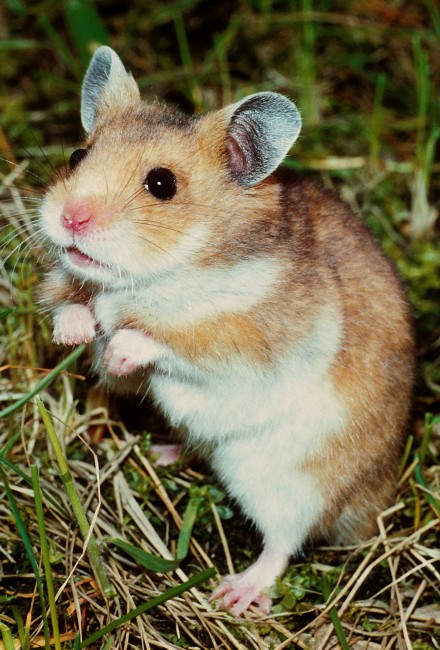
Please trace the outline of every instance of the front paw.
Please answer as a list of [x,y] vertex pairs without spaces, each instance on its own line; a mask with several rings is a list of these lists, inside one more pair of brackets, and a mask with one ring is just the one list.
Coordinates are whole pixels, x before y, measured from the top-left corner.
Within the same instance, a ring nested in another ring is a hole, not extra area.
[[137,330],[123,329],[117,331],[110,341],[104,354],[104,363],[106,366],[108,374],[118,377],[124,376],[129,374],[140,368],[147,366],[160,357],[164,355],[165,348],[151,337]]
[[75,303],[66,305],[57,311],[54,320],[54,328],[53,339],[55,343],[69,346],[84,343],[89,343],[95,338],[95,319],[89,308],[84,305]]

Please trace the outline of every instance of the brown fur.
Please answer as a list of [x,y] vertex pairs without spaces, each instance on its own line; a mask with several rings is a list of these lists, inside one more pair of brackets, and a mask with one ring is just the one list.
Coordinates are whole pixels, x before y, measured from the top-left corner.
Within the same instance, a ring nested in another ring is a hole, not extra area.
[[[353,415],[352,423],[346,431],[335,433],[324,446],[320,455],[309,459],[304,467],[317,478],[328,501],[328,508],[321,525],[312,533],[312,537],[325,535],[332,541],[354,542],[367,537],[375,531],[377,515],[390,504],[396,488],[396,468],[408,421],[414,362],[413,337],[410,310],[397,276],[364,226],[329,193],[308,183],[304,186],[308,201],[309,214],[314,223],[317,241],[322,247],[324,265],[332,267],[337,275],[344,320],[344,336],[339,353],[331,369],[332,382],[348,404]],[[336,209],[340,218],[335,218]]]
[[76,302],[85,305],[89,305],[95,294],[93,288],[73,278],[67,279],[59,270],[56,266],[53,271],[46,274],[38,288],[37,300],[44,306],[52,309],[67,302]]

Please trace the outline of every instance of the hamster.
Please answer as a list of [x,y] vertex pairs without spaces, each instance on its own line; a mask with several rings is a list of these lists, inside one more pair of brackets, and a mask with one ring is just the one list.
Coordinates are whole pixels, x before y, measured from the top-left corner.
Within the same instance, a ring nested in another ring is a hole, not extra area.
[[67,170],[48,190],[41,204],[40,226],[54,261],[41,286],[42,301],[54,316],[54,341],[66,345],[91,343],[94,369],[111,390],[151,395],[172,425],[187,430],[187,445],[206,457],[219,479],[262,535],[263,549],[256,562],[242,573],[225,577],[212,597],[237,616],[253,604],[268,613],[271,601],[265,590],[285,571],[290,558],[319,538],[334,544],[353,544],[375,533],[377,515],[390,504],[395,490],[397,465],[410,410],[414,349],[410,309],[399,279],[367,228],[339,199],[310,180],[277,169],[300,133],[301,117],[294,103],[273,91],[253,94],[220,110],[191,118],[160,102],[142,103],[136,82],[111,47],[99,47],[93,56],[82,85],[81,118],[87,140],[71,155]]

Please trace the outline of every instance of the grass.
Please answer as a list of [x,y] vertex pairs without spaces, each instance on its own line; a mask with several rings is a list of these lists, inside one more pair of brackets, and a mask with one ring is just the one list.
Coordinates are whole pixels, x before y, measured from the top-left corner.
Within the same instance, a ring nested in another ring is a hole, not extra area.
[[[336,648],[440,648],[440,556],[438,548],[440,485],[440,306],[440,249],[438,227],[440,105],[439,101],[440,11],[432,0],[410,3],[244,0],[240,3],[185,0],[121,3],[108,3],[7,0],[0,7],[0,157],[0,210],[3,266],[0,271],[0,566],[0,636],[4,647],[107,648]],[[402,463],[396,505],[381,516],[379,534],[360,548],[315,548],[293,564],[273,589],[274,609],[268,618],[251,612],[240,620],[213,609],[208,601],[215,568],[221,573],[244,568],[257,555],[253,533],[205,468],[188,462],[156,469],[146,455],[152,436],[162,437],[167,427],[145,404],[136,420],[129,415],[133,405],[115,404],[95,390],[83,348],[70,354],[51,345],[50,326],[34,304],[44,261],[35,233],[35,208],[55,169],[79,142],[79,86],[92,44],[105,41],[117,49],[147,95],[157,94],[192,112],[212,109],[261,89],[281,91],[299,103],[305,127],[288,165],[318,175],[364,217],[402,273],[414,307],[419,363],[412,428]],[[91,559],[85,552],[84,540],[92,531],[98,551]],[[104,571],[117,596],[100,587],[99,571]]]

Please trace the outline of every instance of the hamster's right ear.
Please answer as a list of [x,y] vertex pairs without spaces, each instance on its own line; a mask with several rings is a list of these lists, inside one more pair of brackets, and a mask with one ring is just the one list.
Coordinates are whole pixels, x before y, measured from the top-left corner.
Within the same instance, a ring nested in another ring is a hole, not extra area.
[[99,113],[116,108],[125,108],[139,102],[140,98],[139,88],[131,74],[127,72],[119,57],[114,50],[107,46],[101,46],[95,52],[84,77],[81,96],[81,119],[84,129],[88,134],[93,128]]
[[280,164],[299,135],[301,127],[301,117],[296,105],[284,96],[274,92],[259,92],[246,97],[242,100],[221,110],[218,114],[228,122],[226,147],[229,161],[229,168],[233,177],[242,187],[249,188],[259,183],[272,173]]

